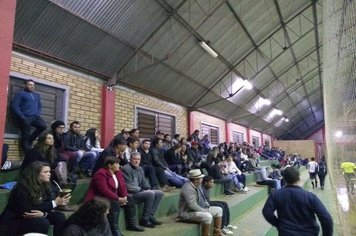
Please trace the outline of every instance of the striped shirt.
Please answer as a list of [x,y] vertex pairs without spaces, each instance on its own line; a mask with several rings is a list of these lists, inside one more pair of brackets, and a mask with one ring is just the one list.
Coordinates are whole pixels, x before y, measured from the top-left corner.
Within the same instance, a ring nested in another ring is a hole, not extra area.
[[318,165],[315,161],[310,161],[307,165],[307,167],[309,171],[309,173],[316,173],[316,172]]

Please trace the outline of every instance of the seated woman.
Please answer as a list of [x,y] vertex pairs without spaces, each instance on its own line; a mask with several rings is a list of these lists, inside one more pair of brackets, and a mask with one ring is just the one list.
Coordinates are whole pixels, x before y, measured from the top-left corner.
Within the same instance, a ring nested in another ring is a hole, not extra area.
[[83,236],[81,235],[90,236],[97,236],[99,235],[112,236],[109,224],[106,217],[109,212],[110,207],[110,203],[106,198],[97,197],[88,201],[81,206],[69,219],[65,221],[63,228],[62,235],[69,236]]
[[[100,154],[103,150],[105,150],[100,147],[100,135],[97,129],[95,128],[90,128],[86,133],[83,142],[83,148],[86,152],[90,152],[95,153],[95,157],[93,158],[89,155],[83,157],[81,169],[83,169],[88,177],[92,177],[92,172],[95,166],[96,161],[100,155]],[[89,160],[83,159],[87,157],[91,159]]]
[[[237,181],[243,185],[241,191],[242,191],[246,192],[250,190],[246,187],[246,178],[245,174],[242,174],[240,170],[237,167],[234,161],[233,160],[232,154],[228,154],[228,155],[225,160],[224,165],[229,174],[230,175],[236,177]],[[237,184],[239,183],[234,183]]]
[[69,168],[76,160],[79,154],[72,151],[70,151],[66,150],[65,137],[65,132],[64,134],[65,126],[65,125],[63,121],[57,120],[52,123],[51,128],[51,132],[53,136],[54,140],[54,146],[60,153],[60,154],[64,160],[68,163],[68,167],[69,171],[71,169]]
[[49,132],[44,132],[39,135],[38,142],[31,150],[29,150],[26,154],[21,166],[21,171],[28,167],[32,162],[39,161],[44,162],[50,165],[51,169],[55,176],[61,187],[67,189],[72,189],[75,185],[67,182],[67,164],[66,162],[59,153],[54,147],[54,140],[53,135]]
[[193,160],[190,159],[191,156],[189,155],[186,144],[181,143],[181,147],[180,154],[183,164],[182,165],[182,169],[181,174],[183,177],[187,177],[189,172],[190,171],[193,164]]
[[110,226],[111,232],[113,236],[122,236],[122,235],[119,229],[119,218],[120,208],[124,207],[125,212],[126,224],[126,229],[134,231],[144,231],[144,228],[136,225],[135,216],[135,202],[133,198],[128,195],[122,172],[119,164],[121,160],[115,157],[109,157],[105,160],[103,168],[100,168],[94,175],[90,183],[88,191],[85,198],[85,202],[89,201],[96,197],[103,197],[108,199],[110,203],[110,210],[107,216],[108,221]]
[[202,188],[204,195],[210,206],[217,206],[222,208],[222,221],[221,228],[223,233],[227,235],[233,235],[232,229],[237,229],[237,227],[232,225],[230,225],[230,213],[228,205],[225,201],[211,201],[210,198],[210,190],[214,185],[214,181],[213,177],[209,176],[205,176],[203,179],[202,184]]
[[52,196],[50,180],[51,172],[50,174],[51,169],[49,164],[43,162],[35,161],[28,166],[22,173],[16,185],[10,193],[7,204],[0,217],[0,235],[12,236],[25,234],[31,232],[41,233],[47,235],[50,224],[54,225],[53,236],[61,236],[60,232],[65,221],[65,217],[64,213],[52,211],[57,206],[65,205],[69,202],[70,194],[67,194],[61,197],[58,197],[53,200]]

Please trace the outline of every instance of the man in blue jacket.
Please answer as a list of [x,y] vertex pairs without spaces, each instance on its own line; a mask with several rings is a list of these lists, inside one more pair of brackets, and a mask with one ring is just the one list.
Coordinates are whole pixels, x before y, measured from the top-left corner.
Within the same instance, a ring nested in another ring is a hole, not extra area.
[[[12,109],[16,115],[18,119],[22,138],[22,146],[25,152],[31,149],[32,143],[47,127],[45,123],[41,117],[42,107],[40,96],[40,94],[34,92],[35,84],[33,80],[29,79],[24,81],[24,90],[17,92],[14,97],[12,104]],[[32,126],[37,129],[30,135],[30,130]]]
[[[299,171],[292,167],[288,167],[283,172],[283,178],[287,185],[283,188],[272,193],[267,200],[262,210],[265,218],[269,223],[277,228],[279,232],[279,236],[319,236],[319,227],[316,221],[315,215],[317,215],[322,227],[323,236],[333,236],[333,221],[331,216],[317,196],[314,194],[305,190],[299,186]],[[276,209],[278,218],[274,213]]]

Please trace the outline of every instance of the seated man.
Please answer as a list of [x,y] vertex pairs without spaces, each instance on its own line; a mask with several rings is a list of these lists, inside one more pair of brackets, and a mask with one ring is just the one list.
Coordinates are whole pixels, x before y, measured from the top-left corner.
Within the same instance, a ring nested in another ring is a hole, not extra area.
[[139,152],[131,154],[130,163],[122,167],[122,170],[125,181],[125,184],[129,195],[133,197],[136,203],[136,204],[144,202],[142,217],[139,224],[145,227],[153,228],[157,225],[163,224],[155,219],[154,215],[164,194],[161,190],[151,190],[149,185],[144,176],[144,172],[140,166],[141,156]]
[[150,151],[152,155],[153,159],[153,165],[157,167],[159,167],[165,171],[165,175],[167,179],[170,184],[176,187],[182,187],[183,185],[187,180],[187,178],[185,178],[176,174],[176,173],[171,171],[168,166],[165,159],[164,160],[164,155],[161,150],[162,148],[162,140],[158,138],[157,138],[153,140],[153,146]]
[[[267,185],[273,190],[277,190],[281,188],[280,181],[280,180],[269,178],[268,177],[273,171],[271,167],[261,167],[259,170],[255,171],[255,175],[256,183],[262,185]],[[290,168],[289,166],[288,168]]]
[[[350,162],[344,162],[341,164],[341,168],[343,172],[344,177],[346,182],[348,192],[349,191],[351,190],[349,188],[350,184],[350,180],[356,181],[355,180],[355,174],[354,170],[356,167],[356,165],[354,163]],[[354,187],[352,186],[351,192],[353,193],[354,191]]]
[[[73,162],[71,169],[73,171],[80,171],[78,172],[84,171],[87,176],[90,177],[92,176],[92,167],[95,165],[96,157],[97,156],[95,152],[89,151],[86,152],[84,149],[83,137],[80,133],[80,123],[77,121],[72,121],[74,122],[70,123],[70,127],[69,131],[65,133],[65,143],[66,151],[70,151],[75,153],[76,154],[76,158]],[[79,166],[81,162],[81,166],[79,168]]]
[[201,236],[210,236],[210,229],[213,217],[214,219],[213,236],[222,236],[224,235],[221,230],[222,218],[222,208],[220,207],[210,206],[201,188],[202,180],[204,176],[199,169],[194,169],[189,172],[189,180],[183,186],[180,192],[180,195],[178,209],[178,220],[185,221],[197,222],[202,223],[202,229]]
[[258,163],[257,162],[257,155],[255,154],[253,154],[249,160],[248,164],[247,165],[247,170],[250,171],[255,171],[260,169],[260,167]]
[[215,165],[211,167],[209,174],[215,180],[215,184],[216,183],[224,184],[224,194],[227,195],[232,195],[235,193],[231,191],[234,181],[233,183],[233,179],[226,176],[224,175],[229,173],[224,171],[225,170],[221,169],[221,165],[223,165],[223,163],[220,158],[215,158]]
[[150,145],[150,140],[148,139],[144,139],[146,140],[143,140],[141,145],[137,150],[141,155],[141,160],[140,165],[141,167],[144,171],[145,175],[149,180],[151,187],[151,189],[157,189],[158,181],[159,179],[161,189],[164,192],[168,192],[174,188],[167,185],[167,179],[165,175],[165,170],[159,167],[153,166],[152,164],[152,160],[153,160],[151,152],[149,151]]

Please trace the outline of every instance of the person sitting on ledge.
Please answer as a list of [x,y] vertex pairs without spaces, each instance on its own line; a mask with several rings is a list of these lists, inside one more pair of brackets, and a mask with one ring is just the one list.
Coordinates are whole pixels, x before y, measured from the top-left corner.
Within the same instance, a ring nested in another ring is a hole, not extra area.
[[52,210],[58,206],[69,204],[70,194],[67,194],[61,197],[57,197],[53,201],[50,181],[51,173],[51,169],[49,164],[43,162],[35,161],[25,168],[16,184],[10,193],[6,207],[0,216],[0,236],[11,236],[22,235],[31,232],[41,233],[47,235],[50,224],[54,225],[53,232],[54,236],[61,236],[61,232],[62,226],[65,221],[65,216],[62,212],[54,211]]
[[126,222],[126,226],[127,230],[138,231],[144,231],[144,229],[136,224],[135,219],[135,201],[130,195],[129,197],[123,176],[121,169],[120,171],[119,159],[115,157],[107,157],[102,169],[101,167],[94,175],[90,183],[88,191],[85,198],[85,202],[86,202],[96,197],[104,197],[108,199],[110,203],[110,210],[107,216],[110,226],[111,232],[113,236],[122,236],[121,232],[120,232],[118,223],[119,221],[120,208],[123,207],[125,211]]
[[271,167],[261,167],[259,170],[255,171],[255,175],[256,183],[260,185],[267,185],[271,188],[272,192],[273,190],[277,190],[281,188],[280,180],[276,179],[273,179],[268,177],[273,171]]
[[203,178],[202,189],[205,197],[209,203],[210,206],[217,206],[222,208],[222,221],[221,228],[223,233],[227,235],[233,235],[233,232],[230,230],[237,229],[237,227],[229,224],[230,222],[230,213],[228,205],[225,201],[211,201],[210,198],[210,189],[213,188],[214,184],[214,179],[210,176],[206,176]]
[[209,236],[210,232],[211,224],[214,217],[213,236],[224,236],[221,230],[222,218],[222,208],[215,206],[210,206],[201,188],[202,180],[204,176],[199,169],[195,169],[190,171],[188,177],[189,181],[185,183],[181,189],[179,199],[178,212],[178,216],[177,221],[181,221],[194,222],[202,223],[202,227],[201,236]]
[[110,203],[106,198],[97,197],[83,204],[69,219],[65,221],[63,228],[64,228],[62,235],[69,236],[97,236],[99,235],[112,236],[109,224],[107,220],[106,216],[109,212],[110,208]]

